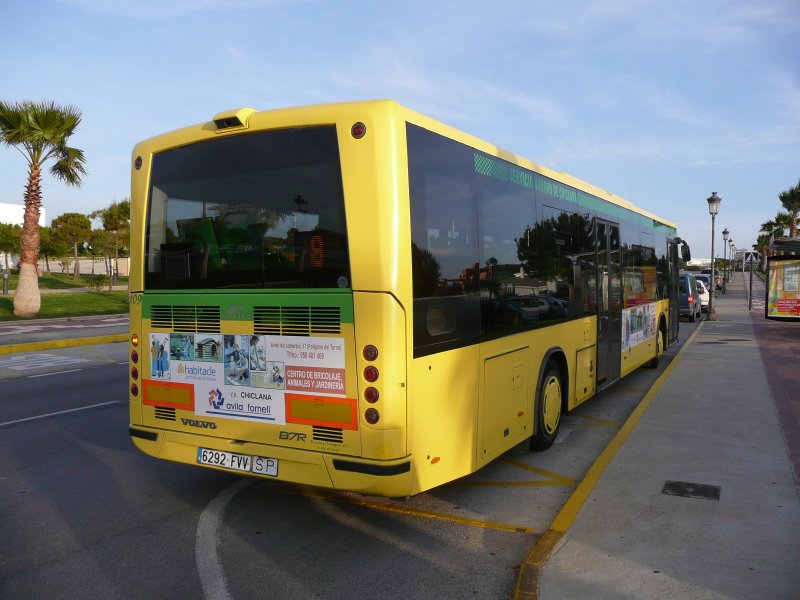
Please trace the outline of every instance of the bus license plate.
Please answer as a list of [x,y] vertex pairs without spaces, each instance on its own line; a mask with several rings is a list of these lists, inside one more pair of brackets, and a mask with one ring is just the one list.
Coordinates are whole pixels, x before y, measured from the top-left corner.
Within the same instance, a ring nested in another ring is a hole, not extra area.
[[203,448],[198,448],[197,455],[197,461],[199,464],[215,466],[238,471],[251,472],[264,475],[276,477],[278,474],[278,459],[259,456],[253,456],[234,453]]

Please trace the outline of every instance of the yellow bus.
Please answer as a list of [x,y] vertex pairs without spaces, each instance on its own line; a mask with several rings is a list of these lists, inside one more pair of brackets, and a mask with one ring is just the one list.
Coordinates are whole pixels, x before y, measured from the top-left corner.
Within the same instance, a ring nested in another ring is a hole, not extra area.
[[153,457],[277,480],[392,497],[409,496],[470,474],[527,438],[537,451],[553,444],[562,415],[642,365],[653,365],[677,335],[677,252],[689,250],[676,235],[675,225],[574,177],[541,166],[388,100],[312,106],[259,112],[248,108],[219,113],[212,120],[139,142],[132,155],[130,311],[130,433],[137,448]]

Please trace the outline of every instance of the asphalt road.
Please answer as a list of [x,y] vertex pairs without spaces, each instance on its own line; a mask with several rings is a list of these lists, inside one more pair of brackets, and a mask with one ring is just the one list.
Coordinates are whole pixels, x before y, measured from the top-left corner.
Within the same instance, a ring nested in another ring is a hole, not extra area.
[[[125,343],[0,356],[0,598],[147,598],[231,598],[512,598],[520,564],[598,455],[637,404],[676,350],[671,349],[659,370],[642,369],[565,418],[555,447],[546,453],[530,453],[523,444],[470,477],[403,501],[316,490],[158,461],[135,450],[128,436],[126,349]],[[681,340],[687,339],[695,325],[681,323]]]

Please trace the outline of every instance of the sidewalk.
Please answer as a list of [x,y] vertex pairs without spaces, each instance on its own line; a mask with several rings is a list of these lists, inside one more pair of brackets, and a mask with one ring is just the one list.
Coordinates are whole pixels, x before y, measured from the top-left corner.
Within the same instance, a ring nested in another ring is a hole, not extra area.
[[691,339],[681,338],[682,350],[667,369],[672,371],[658,382],[650,403],[601,475],[572,522],[558,531],[558,517],[544,537],[554,541],[538,571],[538,591],[520,589],[519,598],[564,599],[600,598],[643,599],[800,598],[800,423],[800,324],[766,321],[754,303],[752,314],[748,309],[744,275],[736,272],[727,293],[714,299],[718,321],[702,323]]

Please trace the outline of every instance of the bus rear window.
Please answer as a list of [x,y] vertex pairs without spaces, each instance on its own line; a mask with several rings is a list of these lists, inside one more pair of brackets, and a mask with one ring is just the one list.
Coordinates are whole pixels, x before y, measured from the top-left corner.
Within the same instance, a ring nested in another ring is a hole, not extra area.
[[239,134],[171,149],[154,155],[147,211],[145,285],[148,289],[292,288],[350,288],[350,271],[340,163],[335,126],[320,126]]

